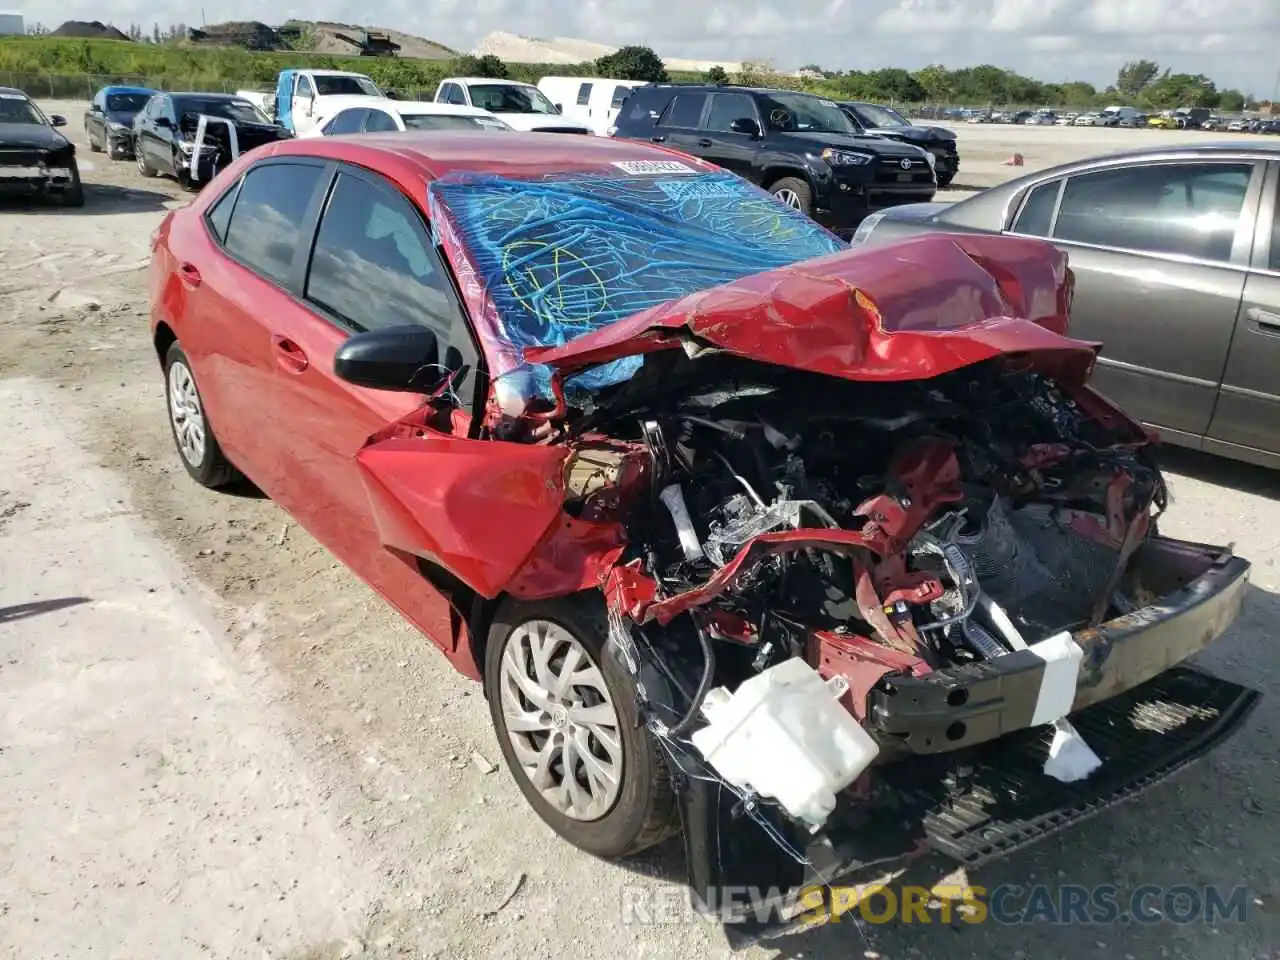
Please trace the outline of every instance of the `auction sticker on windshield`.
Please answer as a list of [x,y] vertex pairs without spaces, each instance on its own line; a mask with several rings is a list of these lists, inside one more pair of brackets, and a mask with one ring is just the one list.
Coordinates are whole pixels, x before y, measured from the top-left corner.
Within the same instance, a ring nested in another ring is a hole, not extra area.
[[695,169],[681,162],[672,160],[637,160],[633,161],[615,161],[612,165],[631,175],[681,173],[693,174],[697,172]]

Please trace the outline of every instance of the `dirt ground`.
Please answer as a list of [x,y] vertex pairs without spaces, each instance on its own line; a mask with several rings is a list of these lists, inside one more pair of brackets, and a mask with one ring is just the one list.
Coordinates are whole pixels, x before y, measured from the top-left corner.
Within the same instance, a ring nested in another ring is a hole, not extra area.
[[[693,919],[660,924],[623,923],[625,901],[680,897],[682,855],[671,845],[626,865],[599,862],[560,843],[535,817],[501,767],[480,690],[453,673],[434,648],[269,502],[246,491],[216,494],[190,483],[172,450],[158,367],[148,339],[145,270],[149,234],[166,210],[186,201],[178,187],[86,151],[79,124],[84,104],[49,103],[45,109],[66,114],[80,145],[88,202],[78,211],[7,204],[0,208],[0,432],[0,943],[10,957],[251,958],[634,956],[671,959],[728,954],[720,929]],[[1212,757],[1143,797],[967,878],[990,889],[1002,883],[1248,887],[1248,923],[1081,926],[942,923],[856,926],[849,921],[745,951],[745,957],[1176,958],[1235,960],[1280,956],[1280,669],[1274,626],[1280,615],[1280,476],[1242,465],[1168,451],[1174,506],[1162,527],[1175,536],[1234,544],[1255,566],[1241,621],[1202,658],[1205,666],[1267,694],[1245,729]],[[1010,173],[999,161],[1016,150],[1035,166],[1180,133],[961,126],[962,184],[986,187]],[[939,859],[911,870],[911,881],[934,882],[954,869]]]

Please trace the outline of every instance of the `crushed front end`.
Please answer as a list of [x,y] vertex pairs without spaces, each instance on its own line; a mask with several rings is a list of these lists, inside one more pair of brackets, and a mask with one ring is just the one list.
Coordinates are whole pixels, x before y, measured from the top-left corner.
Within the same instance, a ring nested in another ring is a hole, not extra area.
[[16,147],[0,146],[0,194],[32,194],[58,196],[75,185],[75,165],[74,146],[69,143],[55,148],[35,147]]
[[[1166,778],[1234,733],[1259,695],[1183,664],[1228,629],[1241,607],[1250,565],[1227,548],[1164,538],[1156,527],[1169,499],[1149,434],[1086,385],[1087,371],[1060,352],[1004,350],[918,378],[832,377],[784,363],[758,362],[699,339],[695,318],[684,331],[683,349],[653,350],[630,380],[567,412],[566,513],[579,520],[624,523],[629,543],[605,582],[612,653],[634,676],[643,714],[677,778],[694,900],[723,915],[719,892],[735,888],[790,890],[765,922],[756,903],[730,937],[768,935],[813,922],[813,891],[869,866],[936,850],[973,866],[1071,825]],[[715,311],[703,302],[704,333]],[[606,357],[584,342],[582,356]]]

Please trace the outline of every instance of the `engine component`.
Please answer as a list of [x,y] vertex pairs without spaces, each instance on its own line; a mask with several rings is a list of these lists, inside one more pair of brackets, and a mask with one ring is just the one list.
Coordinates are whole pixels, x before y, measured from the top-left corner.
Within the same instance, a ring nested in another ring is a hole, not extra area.
[[685,501],[682,488],[678,482],[664,488],[659,497],[671,514],[685,559],[690,562],[702,559],[704,554]]
[[776,799],[788,813],[817,829],[836,808],[836,794],[848,787],[869,766],[879,753],[879,745],[838,702],[848,688],[848,681],[838,674],[827,681],[801,659],[792,657],[742,682],[732,694],[722,686],[708,692],[702,708],[710,723],[692,734],[692,742],[721,777],[740,790]]

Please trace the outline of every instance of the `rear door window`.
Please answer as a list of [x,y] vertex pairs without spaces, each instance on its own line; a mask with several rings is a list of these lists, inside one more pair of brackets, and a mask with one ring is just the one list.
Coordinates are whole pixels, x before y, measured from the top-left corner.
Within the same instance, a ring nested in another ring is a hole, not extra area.
[[1069,177],[1064,187],[1053,235],[1057,239],[1152,253],[1180,255],[1217,262],[1229,262],[1254,164],[1242,161],[1147,164],[1106,170]]
[[577,93],[576,102],[576,106],[584,106],[588,105],[593,84],[588,82],[580,85]]
[[631,92],[633,88],[626,86],[615,86],[610,104],[611,109],[620,109]]
[[707,98],[706,93],[680,93],[673,98],[660,118],[657,125],[663,127],[699,128],[703,111]]
[[378,109],[370,109],[364,126],[364,132],[374,132],[397,131],[399,128],[392,116],[385,111]]
[[1048,237],[1053,224],[1053,217],[1062,181],[1056,180],[1040,184],[1031,190],[1017,215],[1011,228],[1012,232],[1025,235],[1040,237]]
[[225,232],[224,247],[253,271],[282,284],[289,282],[295,257],[302,241],[301,229],[313,196],[324,171],[322,165],[274,162],[251,168],[245,177]]
[[362,129],[365,117],[368,112],[367,108],[353,108],[339,112],[323,129],[324,135],[338,135],[358,132]]

